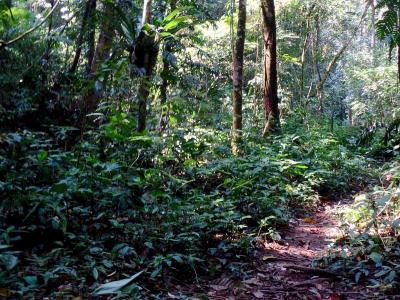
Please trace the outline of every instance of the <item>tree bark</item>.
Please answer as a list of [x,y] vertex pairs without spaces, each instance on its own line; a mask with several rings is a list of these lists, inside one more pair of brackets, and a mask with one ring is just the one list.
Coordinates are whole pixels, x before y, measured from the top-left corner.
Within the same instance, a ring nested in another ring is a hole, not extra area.
[[87,27],[87,25],[92,14],[93,4],[96,0],[87,0],[82,18],[82,20],[76,46],[77,46],[76,52],[72,63],[69,70],[69,73],[74,73],[76,70],[81,56],[83,44],[84,42],[85,31]]
[[93,18],[95,14],[97,4],[97,0],[90,0],[91,4],[92,4],[91,11],[91,18],[87,21],[89,21],[87,41],[88,45],[88,50],[86,56],[87,57],[86,74],[89,75],[90,73],[96,49],[96,41],[95,43],[96,33],[95,18]]
[[[143,72],[138,91],[138,118],[137,131],[142,132],[146,129],[147,111],[147,104],[150,93],[151,81],[157,58],[159,51],[159,47],[155,40],[155,37],[146,33],[141,31],[139,35],[137,43],[134,50],[133,60],[132,63],[136,65],[137,68]],[[143,7],[142,28],[146,23],[150,23],[152,16],[151,8],[152,4],[152,0],[145,0]]]
[[305,38],[303,44],[301,56],[301,71],[300,86],[301,86],[300,93],[300,98],[302,102],[302,100],[304,96],[305,82],[305,76],[306,57],[309,46],[310,34],[311,17],[314,9],[316,5],[312,5],[306,17],[306,33]]
[[[165,109],[165,105],[167,102],[167,94],[169,83],[169,77],[171,72],[171,68],[170,61],[168,57],[173,51],[173,43],[171,40],[167,40],[164,42],[163,65],[163,69],[161,74],[162,82],[160,92],[160,102],[162,109],[159,124],[159,131],[162,133],[165,129],[168,123],[168,110]],[[176,0],[172,0],[170,4],[170,9],[172,13],[176,8]]]
[[[322,78],[320,70],[319,55],[321,39],[321,35],[320,20],[318,13],[315,17],[315,28],[316,32],[315,41],[315,49],[313,50],[314,62],[314,66],[317,80],[315,81],[320,82],[321,82]],[[317,96],[319,101],[319,105],[318,110],[321,116],[324,112],[324,104],[322,92],[321,92],[317,94]]]
[[[101,25],[101,28],[93,59],[90,68],[89,76],[89,80],[94,81],[98,72],[100,65],[109,58],[112,46],[112,42],[114,37],[114,32],[112,26],[111,27],[112,12],[109,7],[104,7],[106,15],[103,17],[103,21]],[[93,112],[96,108],[101,95],[101,88],[100,90],[96,87],[94,83],[91,83],[88,91],[85,97],[85,114]]]
[[152,16],[152,12],[151,8],[153,0],[144,0],[143,9],[142,18],[142,22],[141,24],[142,26],[151,21]]
[[239,151],[238,147],[241,141],[242,132],[243,126],[242,122],[243,116],[242,112],[243,100],[243,76],[244,52],[246,29],[246,0],[239,0],[239,11],[237,29],[237,36],[235,46],[233,65],[233,121],[232,144],[232,150],[236,155]]
[[280,127],[278,99],[277,69],[277,50],[276,27],[275,7],[274,0],[261,0],[261,6],[263,21],[263,33],[265,53],[264,60],[264,103],[266,123],[263,133],[264,136],[271,132],[278,131]]
[[376,9],[375,0],[372,0],[371,3],[371,13],[372,31],[372,37],[371,44],[373,51],[375,51],[376,45],[376,25],[375,27],[376,19]]
[[[397,60],[398,76],[398,84],[400,84],[400,44],[398,40],[397,51]],[[398,33],[400,30],[400,6],[397,13],[397,21]]]

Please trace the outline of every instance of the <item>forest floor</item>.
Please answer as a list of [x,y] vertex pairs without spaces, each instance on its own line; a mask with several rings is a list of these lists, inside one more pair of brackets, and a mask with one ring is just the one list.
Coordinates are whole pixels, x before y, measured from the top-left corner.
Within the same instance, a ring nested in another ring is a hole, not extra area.
[[337,273],[318,267],[318,259],[330,254],[330,247],[340,236],[340,222],[336,213],[339,208],[353,203],[357,190],[339,196],[335,200],[327,199],[313,212],[301,215],[291,219],[287,227],[281,231],[282,240],[278,242],[264,241],[259,241],[258,251],[253,260],[245,267],[245,280],[235,278],[231,275],[225,274],[215,280],[193,287],[192,294],[194,298],[219,300],[228,299],[267,299],[276,300],[287,299],[318,300],[327,299],[331,300],[380,299],[390,299],[375,290],[370,290],[364,285],[355,283],[353,278],[344,277]]

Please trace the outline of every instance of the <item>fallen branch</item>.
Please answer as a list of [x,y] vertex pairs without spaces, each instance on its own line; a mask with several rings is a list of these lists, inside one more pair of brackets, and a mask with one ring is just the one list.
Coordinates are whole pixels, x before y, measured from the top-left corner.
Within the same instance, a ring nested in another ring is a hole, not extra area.
[[304,273],[308,273],[321,276],[328,277],[340,277],[340,274],[330,271],[318,268],[314,268],[301,266],[295,265],[283,265],[284,268],[291,269],[304,272]]

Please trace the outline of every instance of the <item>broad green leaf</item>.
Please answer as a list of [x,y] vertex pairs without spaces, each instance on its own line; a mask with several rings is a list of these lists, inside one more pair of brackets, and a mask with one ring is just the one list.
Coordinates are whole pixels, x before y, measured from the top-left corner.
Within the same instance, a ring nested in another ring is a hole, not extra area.
[[376,252],[372,252],[369,256],[371,260],[372,260],[376,263],[374,264],[381,264],[382,262],[383,256],[380,254]]
[[129,285],[134,280],[141,275],[144,271],[140,271],[134,275],[129,278],[121,280],[115,281],[110,282],[99,286],[93,293],[94,296],[108,295],[115,294],[119,292],[125,287]]
[[39,161],[43,161],[47,159],[48,155],[48,152],[44,150],[40,150],[37,156],[37,157]]

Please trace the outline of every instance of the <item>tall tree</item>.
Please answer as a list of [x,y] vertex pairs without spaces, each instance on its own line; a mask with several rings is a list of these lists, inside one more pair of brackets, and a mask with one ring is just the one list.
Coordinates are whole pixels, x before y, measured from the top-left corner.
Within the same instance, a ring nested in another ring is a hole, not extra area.
[[[161,73],[162,81],[160,92],[160,99],[162,110],[160,119],[159,124],[159,128],[160,132],[164,131],[168,123],[168,110],[165,109],[165,105],[167,102],[167,94],[169,83],[171,75],[171,68],[170,57],[173,51],[173,43],[174,45],[173,39],[166,39],[164,43],[163,56],[162,54],[163,60],[163,69]],[[170,7],[171,13],[176,9],[176,0],[171,0]]]
[[310,31],[311,24],[311,20],[314,8],[315,8],[315,4],[313,4],[309,10],[306,17],[306,29],[305,38],[303,44],[301,56],[301,67],[300,88],[300,95],[301,101],[304,96],[305,80],[305,78],[306,58],[309,46],[310,46],[310,42],[311,30]]
[[264,104],[266,123],[263,131],[263,135],[266,136],[269,132],[273,132],[279,130],[280,126],[279,106],[278,105],[279,100],[278,95],[277,70],[277,47],[276,26],[275,7],[274,0],[261,0],[261,6],[263,22],[263,34],[265,54],[264,55]]
[[96,28],[95,13],[97,4],[97,0],[89,0],[92,6],[91,5],[90,12],[90,17],[88,20],[88,24],[86,24],[88,28],[87,33],[87,39],[88,49],[86,55],[87,62],[86,67],[86,74],[90,74],[91,67],[93,62],[94,54],[95,56],[96,43],[95,38],[96,40]]
[[152,0],[144,0],[142,20],[142,29],[139,35],[137,43],[135,47],[132,63],[136,65],[137,68],[143,72],[138,91],[138,118],[137,131],[141,132],[146,129],[147,111],[147,105],[150,92],[150,87],[152,75],[156,64],[159,48],[155,40],[155,36],[143,30],[145,24],[151,23],[152,13]]
[[112,8],[105,5],[103,8],[103,14],[104,14],[101,25],[100,32],[92,61],[90,66],[89,77],[90,81],[91,81],[89,89],[85,97],[85,108],[84,110],[86,114],[93,112],[96,108],[101,94],[101,90],[96,86],[95,81],[101,64],[109,58],[111,52],[113,39],[114,39],[114,30],[112,24],[112,16],[113,18]]
[[87,0],[85,4],[85,8],[83,14],[79,32],[77,40],[77,47],[74,58],[69,70],[70,73],[74,73],[76,71],[81,55],[84,42],[84,39],[87,27],[93,13],[95,9],[96,4],[96,0]]
[[234,56],[233,61],[233,120],[232,143],[232,148],[234,153],[238,153],[238,144],[240,143],[242,130],[243,126],[242,121],[243,91],[243,73],[244,51],[245,42],[246,24],[246,0],[239,0],[239,11],[237,29],[237,36],[235,46]]

